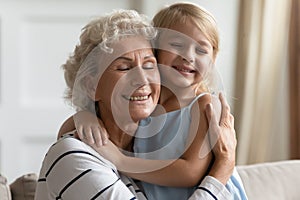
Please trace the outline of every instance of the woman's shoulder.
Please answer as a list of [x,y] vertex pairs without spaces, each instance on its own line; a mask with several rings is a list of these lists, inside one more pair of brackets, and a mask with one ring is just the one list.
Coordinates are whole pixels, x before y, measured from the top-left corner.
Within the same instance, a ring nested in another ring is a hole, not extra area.
[[62,160],[71,158],[74,160],[71,162],[84,163],[92,162],[100,164],[109,168],[116,169],[116,167],[109,161],[103,157],[92,148],[92,147],[78,139],[73,136],[67,136],[61,138],[55,143],[50,147],[44,159],[48,161],[48,162],[52,162],[55,160]]
[[[120,176],[114,165],[113,165],[102,157],[90,147],[81,141],[73,137],[66,137],[58,140],[55,144],[51,146],[44,159],[42,165],[39,175],[37,194],[45,196],[44,192],[47,190],[47,193],[58,195],[65,189],[64,197],[67,199],[89,199],[96,194],[97,191],[105,190],[105,188],[113,188],[110,190],[117,190],[121,183],[120,181]],[[110,193],[104,193],[100,195],[104,199],[110,199]],[[124,186],[122,192],[126,193],[127,190]]]
[[80,140],[75,137],[75,136],[71,134],[69,135],[65,135],[59,139],[51,146],[50,151],[52,150],[53,151],[58,150],[62,152],[67,151],[86,150],[87,146],[87,144],[86,144]]

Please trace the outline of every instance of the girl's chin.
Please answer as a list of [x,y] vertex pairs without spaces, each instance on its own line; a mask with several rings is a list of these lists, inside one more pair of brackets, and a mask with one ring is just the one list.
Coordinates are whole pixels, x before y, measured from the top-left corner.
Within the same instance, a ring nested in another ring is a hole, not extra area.
[[180,77],[179,78],[170,80],[169,81],[168,83],[173,85],[171,86],[175,86],[179,88],[184,88],[188,87],[192,85],[192,81],[185,79],[187,78]]

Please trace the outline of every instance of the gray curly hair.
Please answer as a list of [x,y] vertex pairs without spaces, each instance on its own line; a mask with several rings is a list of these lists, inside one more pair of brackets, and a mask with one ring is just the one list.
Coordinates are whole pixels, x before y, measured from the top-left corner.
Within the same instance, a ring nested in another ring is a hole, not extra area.
[[94,102],[87,94],[84,82],[84,77],[88,74],[96,74],[99,67],[99,60],[94,57],[104,52],[112,54],[113,50],[110,46],[115,42],[119,41],[120,39],[132,36],[142,36],[149,40],[155,39],[156,31],[151,22],[146,16],[140,14],[133,10],[116,10],[111,13],[93,20],[83,28],[80,38],[80,43],[75,48],[73,53],[62,67],[64,71],[64,75],[67,86],[65,98],[76,110],[88,110],[94,113]]

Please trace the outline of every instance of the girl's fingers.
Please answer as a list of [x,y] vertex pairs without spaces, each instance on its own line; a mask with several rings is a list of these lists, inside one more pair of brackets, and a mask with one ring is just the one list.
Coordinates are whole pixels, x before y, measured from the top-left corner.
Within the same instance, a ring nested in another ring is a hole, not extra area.
[[101,131],[100,131],[99,127],[92,127],[91,129],[94,141],[95,141],[96,146],[97,146],[99,147],[103,145],[103,139],[101,135]]
[[98,121],[100,126],[99,127],[102,139],[102,143],[105,144],[107,144],[109,139],[109,136],[106,130],[106,128],[104,128],[104,125],[102,121],[100,121],[102,120]]
[[95,143],[94,138],[92,132],[93,131],[89,128],[85,128],[87,129],[84,129],[84,135],[87,142],[87,143],[91,145]]
[[104,145],[107,144],[109,139],[108,140],[109,136],[107,132],[106,129],[102,128],[101,127],[101,131],[102,141]]
[[76,127],[78,138],[79,136],[79,139],[83,140],[84,138],[83,128],[80,124],[78,127]]

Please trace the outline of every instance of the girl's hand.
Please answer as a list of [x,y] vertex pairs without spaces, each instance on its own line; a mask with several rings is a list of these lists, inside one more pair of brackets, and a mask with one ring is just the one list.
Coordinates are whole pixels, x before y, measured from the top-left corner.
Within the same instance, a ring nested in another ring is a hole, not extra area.
[[115,144],[113,143],[108,139],[106,145],[101,146],[97,146],[93,145],[92,146],[98,153],[106,159],[113,163],[117,168],[118,169],[122,166],[119,166],[123,163],[126,158],[127,157],[123,154],[121,152]]
[[90,112],[86,111],[78,111],[73,117],[78,136],[82,141],[92,146],[93,145],[100,146],[105,145],[108,141],[108,135],[103,123],[100,119],[98,119],[96,115]]

